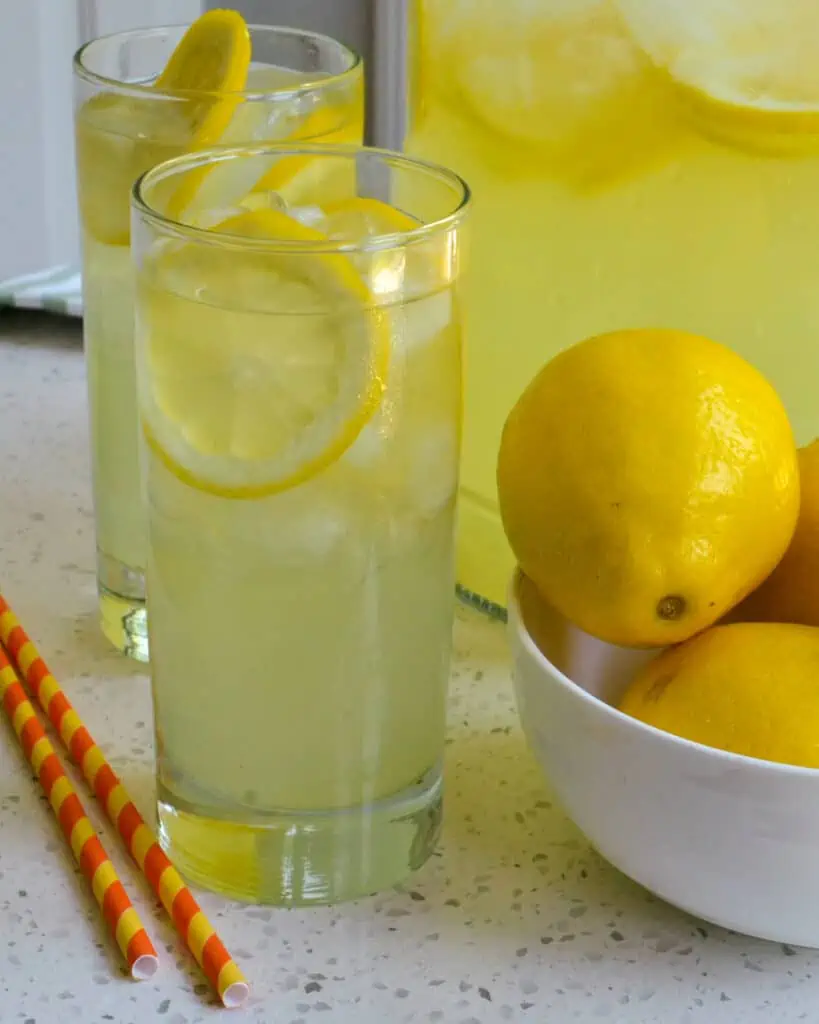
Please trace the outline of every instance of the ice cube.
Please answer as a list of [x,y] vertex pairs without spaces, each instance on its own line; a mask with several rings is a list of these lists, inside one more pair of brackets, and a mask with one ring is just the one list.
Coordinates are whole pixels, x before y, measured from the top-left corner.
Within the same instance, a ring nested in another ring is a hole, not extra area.
[[349,532],[349,516],[340,504],[335,506],[327,501],[313,507],[300,509],[298,513],[278,519],[279,527],[268,534],[267,551],[273,545],[276,556],[288,561],[307,559],[318,561],[325,559],[344,541]]
[[408,353],[425,346],[441,334],[449,325],[452,319],[452,297],[449,289],[429,296],[408,302],[392,311],[396,330],[400,332],[401,341]]
[[457,484],[458,470],[458,443],[456,427],[450,423],[428,424],[416,434],[409,452],[408,465],[408,491],[413,500],[417,513],[424,518],[430,518],[453,498]]
[[377,414],[372,420],[365,425],[354,442],[343,457],[345,462],[356,469],[362,469],[373,468],[385,456],[390,434],[381,415]]
[[291,205],[286,211],[289,215],[307,227],[313,227],[322,231],[325,221],[325,214],[322,208],[317,205]]

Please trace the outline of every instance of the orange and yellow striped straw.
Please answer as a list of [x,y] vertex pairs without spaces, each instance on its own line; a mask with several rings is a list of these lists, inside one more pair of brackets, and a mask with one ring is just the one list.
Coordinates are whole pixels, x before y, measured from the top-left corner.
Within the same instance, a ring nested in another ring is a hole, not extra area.
[[0,640],[29,690],[51,722],[72,759],[80,768],[89,786],[97,797],[110,821],[117,829],[133,859],[143,873],[170,917],[175,927],[226,1007],[237,1008],[244,1003],[249,993],[249,985],[187,887],[130,798],[126,790],[86,728],[4,598],[0,594]]
[[132,977],[138,980],[149,980],[158,968],[158,957],[149,937],[94,829],[16,674],[5,653],[0,646],[0,695],[3,707],[29,763],[33,768],[82,873],[89,883],[105,920],[127,963]]

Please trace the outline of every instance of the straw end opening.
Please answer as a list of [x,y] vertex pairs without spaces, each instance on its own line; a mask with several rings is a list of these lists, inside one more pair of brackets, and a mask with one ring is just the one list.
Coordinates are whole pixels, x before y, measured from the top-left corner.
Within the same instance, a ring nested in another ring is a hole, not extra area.
[[238,981],[230,984],[221,995],[221,999],[225,1008],[230,1009],[236,1009],[241,1007],[246,1001],[249,995],[250,987],[245,981]]
[[135,980],[140,981],[150,980],[155,975],[159,965],[158,956],[150,954],[145,954],[136,958],[131,967],[131,975]]

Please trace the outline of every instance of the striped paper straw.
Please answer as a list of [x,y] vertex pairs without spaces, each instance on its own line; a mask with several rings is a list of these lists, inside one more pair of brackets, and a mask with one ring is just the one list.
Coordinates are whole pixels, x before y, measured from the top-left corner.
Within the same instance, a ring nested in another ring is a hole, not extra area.
[[0,646],[0,693],[3,707],[29,763],[34,770],[67,842],[82,873],[90,885],[107,925],[128,965],[132,977],[138,980],[149,980],[159,967],[157,954],[71,783],[5,653]]
[[86,728],[4,598],[0,594],[0,640],[29,690],[51,722],[72,759],[79,767],[110,821],[117,829],[133,859],[145,876],[176,928],[226,1008],[238,1008],[244,1003],[249,993],[249,985],[156,838],[139,813],[126,790]]

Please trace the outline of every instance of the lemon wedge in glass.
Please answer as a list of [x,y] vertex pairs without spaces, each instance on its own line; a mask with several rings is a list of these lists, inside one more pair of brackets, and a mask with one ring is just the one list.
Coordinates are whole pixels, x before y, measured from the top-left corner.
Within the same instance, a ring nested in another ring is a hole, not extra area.
[[230,120],[237,99],[235,95],[245,88],[251,57],[251,44],[247,25],[237,11],[216,9],[205,13],[192,24],[180,41],[154,86],[164,92],[184,94],[189,92],[198,94],[183,100],[193,143],[207,145],[218,141]]
[[218,141],[230,120],[247,78],[251,52],[249,33],[243,18],[236,11],[214,10],[203,15],[187,30],[152,87],[136,84],[131,93],[102,91],[86,100],[77,114],[77,153],[81,216],[86,229],[99,241],[113,245],[128,245],[130,234],[130,190],[137,177],[161,161]]

